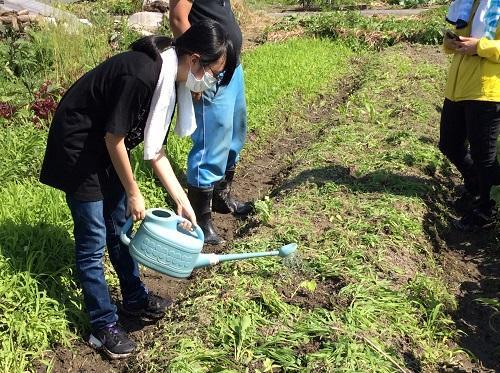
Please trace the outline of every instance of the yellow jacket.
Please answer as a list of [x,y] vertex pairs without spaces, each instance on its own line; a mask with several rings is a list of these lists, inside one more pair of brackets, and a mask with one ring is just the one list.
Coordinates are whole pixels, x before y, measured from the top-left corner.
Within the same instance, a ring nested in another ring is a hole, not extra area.
[[[477,47],[477,55],[471,56],[458,54],[454,54],[448,74],[447,84],[445,90],[445,97],[452,101],[458,101],[471,100],[500,102],[500,23],[497,27],[495,40],[490,40],[484,37],[479,40]],[[455,30],[458,35],[463,36],[469,36],[471,31],[471,23],[479,3],[477,0],[467,27],[461,30]],[[445,48],[445,53],[453,53],[452,51]]]

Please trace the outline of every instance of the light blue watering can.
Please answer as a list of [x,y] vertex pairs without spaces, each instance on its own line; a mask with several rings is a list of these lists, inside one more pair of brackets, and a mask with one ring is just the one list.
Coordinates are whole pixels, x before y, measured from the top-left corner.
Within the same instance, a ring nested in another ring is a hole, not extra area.
[[287,257],[296,251],[297,244],[288,244],[275,251],[218,255],[213,253],[205,254],[201,252],[204,241],[204,235],[200,227],[196,227],[193,232],[188,232],[178,225],[185,220],[168,209],[157,208],[146,210],[146,216],[132,239],[128,237],[127,233],[132,226],[133,221],[130,217],[121,230],[121,241],[129,247],[130,254],[140,263],[147,267],[164,274],[178,278],[185,278],[189,276],[193,269],[213,265],[223,261],[240,260],[258,257],[271,256]]

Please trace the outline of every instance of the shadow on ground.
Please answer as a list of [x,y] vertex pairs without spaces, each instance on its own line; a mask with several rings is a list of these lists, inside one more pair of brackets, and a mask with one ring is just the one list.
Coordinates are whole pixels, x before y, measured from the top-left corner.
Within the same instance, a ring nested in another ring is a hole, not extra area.
[[485,371],[500,372],[500,319],[494,312],[493,308],[479,301],[484,298],[500,300],[500,258],[498,228],[484,233],[466,234],[452,230],[443,233],[443,238],[450,251],[447,262],[451,271],[455,271],[463,274],[463,278],[457,295],[458,305],[454,318],[458,328],[463,332],[458,342],[463,349],[470,351]]
[[271,196],[275,196],[284,193],[288,193],[306,183],[313,183],[320,187],[332,181],[339,185],[343,185],[353,192],[379,192],[404,196],[415,196],[424,198],[432,189],[428,179],[421,178],[416,176],[397,174],[387,170],[378,170],[364,175],[360,177],[355,176],[352,170],[346,167],[332,164],[326,167],[310,170],[303,171],[295,177],[286,181],[272,191]]
[[[332,164],[325,167],[304,171],[273,189],[271,196],[286,194],[306,183],[312,183],[321,186],[330,181],[343,186],[354,192],[376,192],[404,196],[413,196],[421,198],[427,206],[427,212],[424,219],[424,230],[446,273],[446,279],[452,288],[459,288],[456,297],[458,306],[452,316],[460,332],[457,341],[458,347],[471,355],[471,361],[461,361],[454,365],[447,365],[442,368],[444,372],[500,372],[500,315],[495,314],[493,308],[480,302],[481,298],[500,299],[500,239],[498,227],[487,232],[473,233],[465,233],[458,230],[451,223],[456,217],[450,209],[450,202],[454,197],[454,187],[456,179],[447,169],[442,170],[442,175],[425,178],[412,175],[398,174],[388,170],[378,170],[359,177],[355,176],[350,168]],[[414,356],[405,358],[407,368],[414,372],[421,372],[421,362]]]

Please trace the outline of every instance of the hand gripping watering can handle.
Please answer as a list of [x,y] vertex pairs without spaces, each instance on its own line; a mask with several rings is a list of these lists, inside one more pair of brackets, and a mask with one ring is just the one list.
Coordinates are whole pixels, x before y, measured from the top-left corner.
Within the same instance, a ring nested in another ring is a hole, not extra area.
[[[194,231],[187,231],[183,229],[182,228],[182,232],[186,232],[190,235],[201,240],[202,241],[204,241],[204,234],[202,230],[199,225],[193,225],[194,229]],[[177,215],[176,217],[177,223],[178,224],[189,220]]]
[[129,231],[133,224],[133,219],[131,215],[127,220],[123,227],[122,227],[120,235],[120,238],[123,244],[127,245],[128,247],[131,240],[127,235],[128,230]]

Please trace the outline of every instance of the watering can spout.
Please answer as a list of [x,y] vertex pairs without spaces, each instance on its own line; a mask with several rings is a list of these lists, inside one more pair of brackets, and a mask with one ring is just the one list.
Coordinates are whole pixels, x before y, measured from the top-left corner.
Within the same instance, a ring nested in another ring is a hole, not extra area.
[[220,255],[213,253],[203,254],[205,253],[200,253],[195,263],[194,268],[198,268],[203,267],[214,265],[220,262],[229,261],[250,259],[253,258],[269,256],[276,256],[285,257],[289,256],[295,252],[298,244],[293,243],[283,246],[278,250],[262,252],[245,253],[229,254]]
[[207,254],[201,253],[198,256],[194,265],[194,268],[199,268],[214,265],[220,262],[220,255],[219,255],[212,253]]

